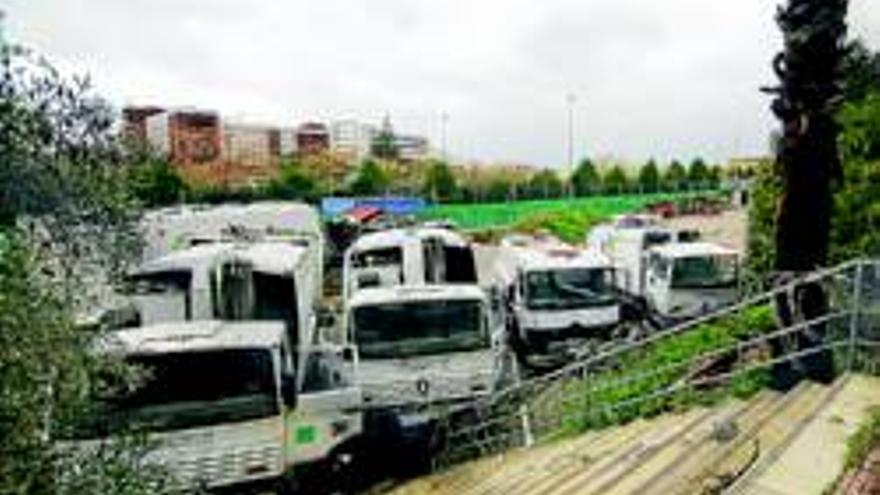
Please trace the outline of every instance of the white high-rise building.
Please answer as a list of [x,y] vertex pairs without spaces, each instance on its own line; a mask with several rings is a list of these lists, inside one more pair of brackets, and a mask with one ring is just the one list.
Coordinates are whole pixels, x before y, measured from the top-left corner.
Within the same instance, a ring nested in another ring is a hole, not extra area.
[[369,155],[372,141],[378,132],[378,128],[374,125],[363,123],[353,119],[346,119],[333,121],[330,126],[330,133],[331,149],[336,152],[348,155],[354,160],[359,161],[365,158]]

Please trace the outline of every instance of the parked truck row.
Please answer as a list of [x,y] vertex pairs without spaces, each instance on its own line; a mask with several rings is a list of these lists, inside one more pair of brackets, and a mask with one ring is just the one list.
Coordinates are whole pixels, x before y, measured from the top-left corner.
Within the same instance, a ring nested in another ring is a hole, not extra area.
[[[463,235],[444,228],[418,227],[370,233],[358,239],[344,252],[340,314],[332,319],[322,309],[324,247],[318,214],[304,205],[276,204],[165,211],[150,215],[146,227],[150,254],[118,290],[124,302],[109,313],[116,327],[97,348],[149,370],[151,377],[144,387],[108,400],[104,424],[81,438],[87,446],[134,420],[160,441],[154,458],[170,467],[187,486],[210,488],[259,483],[290,489],[313,464],[334,473],[353,462],[383,462],[366,451],[393,446],[412,461],[436,448],[441,418],[522,379],[521,368],[532,368],[537,356],[558,364],[580,358],[597,344],[634,336],[620,329],[673,323],[734,301],[739,263],[735,252],[693,239],[691,234],[665,230],[652,223],[602,225],[589,237],[586,248],[571,246],[546,238],[518,236],[493,247],[475,247]],[[489,278],[478,277],[477,249],[493,274]],[[334,485],[345,477],[340,474],[324,482]]]

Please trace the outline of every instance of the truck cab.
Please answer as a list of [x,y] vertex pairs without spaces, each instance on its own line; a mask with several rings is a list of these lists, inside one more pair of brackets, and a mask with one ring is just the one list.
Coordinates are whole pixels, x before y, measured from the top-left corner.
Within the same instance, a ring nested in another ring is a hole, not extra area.
[[123,291],[132,302],[139,316],[140,324],[147,325],[166,322],[208,320],[215,319],[235,321],[250,320],[280,320],[286,323],[292,345],[309,344],[315,341],[315,308],[319,302],[321,285],[318,254],[307,245],[283,241],[263,241],[254,243],[216,242],[197,246],[172,253],[145,263],[129,275]]
[[395,229],[364,235],[353,243],[345,253],[343,267],[343,299],[346,300],[359,290],[367,288],[428,284],[477,284],[477,274],[473,251],[469,242],[459,234],[446,229],[422,228]]
[[613,283],[613,272],[610,260],[597,250],[583,250],[563,245],[550,248],[530,247],[506,248],[504,266],[513,272],[508,276],[507,297],[511,317],[513,337],[524,346],[526,352],[541,354],[563,354],[591,340],[607,340],[621,320],[620,301]]
[[302,394],[305,384],[317,377],[297,373],[297,354],[289,343],[283,322],[235,322],[203,321],[159,324],[115,331],[101,337],[95,348],[95,353],[116,358],[134,367],[138,378],[134,384],[112,380],[102,385],[97,409],[60,437],[62,448],[93,449],[119,432],[143,431],[154,445],[146,459],[168,469],[179,490],[226,489],[237,491],[258,487],[273,488],[285,483],[296,470],[343,455],[350,442],[361,432],[362,424],[357,407],[361,396],[354,384],[356,361],[345,362],[345,353],[332,348],[322,349],[319,359],[340,361],[322,366],[336,370],[329,393]]
[[410,405],[447,404],[470,401],[493,391],[502,381],[506,372],[504,360],[506,352],[503,336],[503,323],[489,313],[490,304],[483,290],[474,285],[454,285],[426,286],[375,287],[358,291],[346,305],[345,322],[351,341],[357,345],[360,358],[359,379],[364,395],[364,405],[368,408],[405,408]]
[[706,314],[734,303],[738,299],[739,257],[737,252],[715,244],[700,242],[691,243],[674,243],[656,246],[648,250],[645,261],[646,269],[644,296],[649,306],[657,315],[669,322],[676,322]]

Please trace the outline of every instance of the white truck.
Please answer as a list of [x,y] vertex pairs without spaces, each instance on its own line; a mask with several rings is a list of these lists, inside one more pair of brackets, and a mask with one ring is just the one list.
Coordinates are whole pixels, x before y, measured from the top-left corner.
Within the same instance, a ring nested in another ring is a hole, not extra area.
[[333,464],[347,462],[352,442],[362,432],[359,391],[353,382],[357,364],[353,354],[339,348],[316,349],[307,359],[306,373],[296,372],[298,355],[289,343],[285,326],[280,322],[232,322],[204,321],[150,325],[111,332],[101,338],[95,350],[134,366],[140,379],[135,383],[105,383],[96,410],[65,435],[61,448],[94,449],[115,434],[134,431],[145,433],[152,444],[146,459],[168,469],[177,490],[227,489],[235,493],[258,488],[284,491],[296,483],[306,471],[330,472]]
[[503,321],[491,313],[490,302],[482,289],[475,285],[421,285],[371,288],[359,290],[346,302],[345,321],[351,340],[357,345],[360,358],[358,376],[363,395],[366,435],[390,453],[394,444],[406,452],[402,462],[410,462],[431,452],[430,442],[437,418],[451,410],[467,409],[478,398],[492,393],[507,381],[516,379],[516,365],[507,349]]
[[473,250],[469,242],[458,233],[445,229],[423,228],[396,229],[364,235],[354,242],[346,252],[343,264],[343,301],[347,300],[357,291],[364,288],[427,284],[477,284],[477,275]]
[[230,230],[245,230],[267,236],[313,240],[320,249],[323,233],[319,214],[315,208],[303,203],[277,201],[248,204],[204,205],[185,205],[160,209],[147,212],[142,221],[142,229],[145,242],[143,258],[146,262],[179,250],[184,250],[197,245],[216,242],[226,236]]
[[498,272],[507,273],[500,278],[506,281],[505,293],[508,308],[510,338],[522,358],[524,354],[553,355],[567,355],[595,344],[610,340],[621,321],[621,306],[617,291],[613,283],[613,272],[610,260],[597,250],[583,250],[561,244],[553,247],[523,244],[518,247],[501,248],[503,252],[496,265]]
[[739,256],[737,252],[716,244],[691,240],[695,237],[692,232],[678,231],[657,227],[619,229],[613,231],[602,247],[613,263],[615,285],[643,305],[657,323],[664,325],[676,323],[719,309],[736,301],[738,297],[739,265]]
[[213,242],[177,251],[147,262],[130,274],[125,292],[129,295],[138,311],[141,324],[180,321],[217,319],[228,320],[282,320],[288,324],[293,345],[315,343],[316,309],[320,302],[322,285],[320,251],[310,243],[300,243],[282,240],[264,240],[257,242]]

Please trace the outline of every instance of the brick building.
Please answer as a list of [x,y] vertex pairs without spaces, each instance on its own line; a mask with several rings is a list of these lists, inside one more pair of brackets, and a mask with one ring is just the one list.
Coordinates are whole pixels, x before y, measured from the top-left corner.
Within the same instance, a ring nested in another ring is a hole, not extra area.
[[302,156],[308,156],[322,153],[330,149],[330,134],[329,130],[325,124],[314,122],[308,122],[298,126],[296,134],[296,144],[297,152]]
[[157,113],[146,118],[145,122],[146,132],[146,140],[158,151],[168,156],[171,161],[180,168],[203,164],[209,164],[220,158],[222,146],[221,128],[219,116],[215,112],[196,110],[176,110]]

